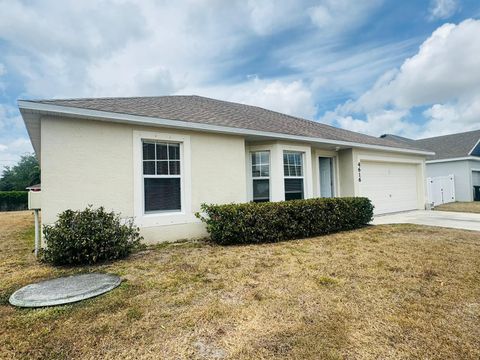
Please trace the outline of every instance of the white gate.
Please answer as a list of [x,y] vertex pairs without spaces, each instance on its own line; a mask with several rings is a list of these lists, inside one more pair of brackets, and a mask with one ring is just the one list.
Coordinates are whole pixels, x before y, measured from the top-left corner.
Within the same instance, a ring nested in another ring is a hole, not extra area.
[[446,176],[442,176],[438,177],[427,178],[427,189],[428,199],[429,203],[435,206],[442,204],[451,202],[455,202],[455,194],[454,179],[454,175],[450,175]]

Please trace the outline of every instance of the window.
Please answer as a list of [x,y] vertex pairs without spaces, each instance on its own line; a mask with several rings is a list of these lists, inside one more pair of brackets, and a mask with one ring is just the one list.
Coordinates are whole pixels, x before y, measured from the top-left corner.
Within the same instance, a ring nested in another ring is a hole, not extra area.
[[180,154],[181,148],[180,143],[171,143],[148,141],[142,141],[143,159],[144,213],[163,211],[181,211],[181,159]]
[[270,174],[270,153],[266,151],[251,152],[252,173],[253,189],[253,202],[265,202],[270,200],[270,182],[269,178]]
[[283,155],[284,169],[284,178],[285,196],[285,200],[302,199],[304,198],[304,189],[303,166],[303,153],[299,152],[288,151],[284,151]]

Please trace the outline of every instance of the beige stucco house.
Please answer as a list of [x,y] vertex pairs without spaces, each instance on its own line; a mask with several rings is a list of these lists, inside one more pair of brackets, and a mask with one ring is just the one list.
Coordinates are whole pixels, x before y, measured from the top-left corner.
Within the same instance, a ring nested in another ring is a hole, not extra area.
[[226,203],[254,201],[280,201],[299,198],[342,196],[367,196],[374,202],[376,214],[425,208],[425,158],[432,153],[411,145],[365,135],[286,115],[257,107],[194,96],[165,96],[161,97],[115,98],[19,101],[19,107],[36,153],[41,163],[41,198],[42,220],[44,224],[54,223],[58,213],[66,209],[82,209],[91,204],[119,212],[125,217],[134,217],[147,242],[158,242],[205,236],[204,226],[194,215],[202,203]]

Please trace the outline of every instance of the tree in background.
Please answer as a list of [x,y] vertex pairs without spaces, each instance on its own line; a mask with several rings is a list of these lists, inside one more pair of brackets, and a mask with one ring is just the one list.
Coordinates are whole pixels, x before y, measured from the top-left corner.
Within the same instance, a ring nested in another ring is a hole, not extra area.
[[26,187],[40,183],[40,166],[34,154],[27,154],[22,156],[19,162],[15,165],[11,167],[8,166],[4,167],[0,181],[0,191],[24,191]]

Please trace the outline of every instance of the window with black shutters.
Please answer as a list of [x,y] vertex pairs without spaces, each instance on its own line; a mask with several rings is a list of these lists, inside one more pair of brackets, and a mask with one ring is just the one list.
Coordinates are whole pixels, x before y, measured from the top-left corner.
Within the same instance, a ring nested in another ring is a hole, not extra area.
[[284,174],[284,178],[285,200],[302,199],[304,198],[304,183],[303,160],[303,152],[284,151],[283,156]]
[[256,202],[266,202],[270,200],[270,155],[269,151],[256,151],[251,153],[252,173],[253,201]]
[[168,211],[181,211],[181,159],[180,154],[181,148],[180,143],[157,142],[144,140],[142,143],[143,151],[143,171],[144,193],[144,209],[145,213],[151,212]]

